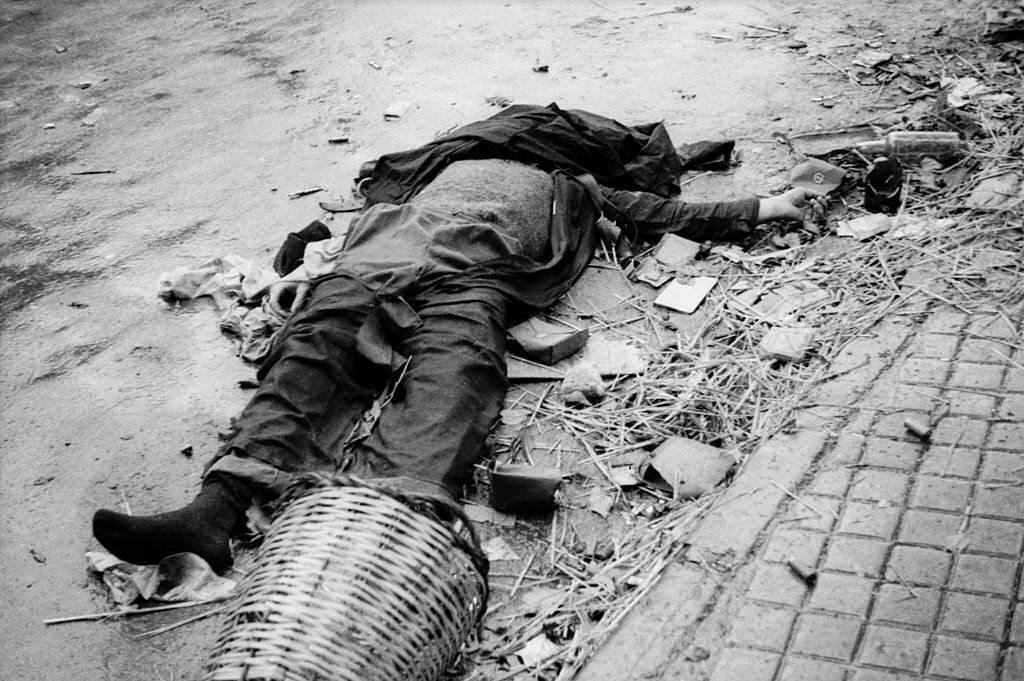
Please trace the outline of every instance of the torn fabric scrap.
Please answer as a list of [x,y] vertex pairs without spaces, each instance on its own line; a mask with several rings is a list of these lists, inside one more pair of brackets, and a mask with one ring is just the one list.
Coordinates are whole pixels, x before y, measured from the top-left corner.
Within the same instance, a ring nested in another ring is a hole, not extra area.
[[114,601],[121,605],[127,605],[141,599],[168,602],[219,600],[229,597],[235,590],[236,584],[234,580],[216,575],[205,560],[192,553],[179,553],[168,556],[155,565],[136,565],[122,561],[106,551],[88,551],[86,555],[87,564],[91,570],[100,574]]
[[233,255],[227,255],[208,260],[196,267],[180,267],[160,275],[159,286],[159,296],[170,301],[192,299],[204,296],[211,296],[218,307],[226,307],[232,300],[255,301],[280,277],[269,268],[263,268],[248,259]]

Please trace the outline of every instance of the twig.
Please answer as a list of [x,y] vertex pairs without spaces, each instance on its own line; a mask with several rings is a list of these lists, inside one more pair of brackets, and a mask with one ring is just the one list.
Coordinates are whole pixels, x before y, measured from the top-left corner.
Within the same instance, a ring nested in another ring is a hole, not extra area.
[[218,608],[214,608],[206,612],[197,614],[174,623],[161,627],[133,636],[133,640],[138,640],[162,634],[180,627],[225,611],[229,606],[225,605]]
[[[826,513],[788,490],[775,481],[771,481],[771,484],[783,492],[789,497],[813,511],[819,514],[819,516],[824,516]],[[838,520],[838,513],[832,509],[828,509],[828,513]]]
[[891,563],[886,567],[893,572],[901,583],[904,588],[906,588],[911,597],[916,598],[917,594],[907,581],[905,579],[897,568]]
[[678,6],[670,10],[660,11],[642,15],[637,15],[622,17],[622,20],[646,18],[654,17],[672,14],[680,14],[689,11],[687,8]]
[[790,32],[788,29],[781,29],[764,26],[757,25],[744,23],[740,22],[741,26],[758,30],[766,31],[784,35]]
[[713,174],[709,171],[705,171],[698,174],[688,178],[679,182],[679,186],[682,187],[687,185],[697,180]]
[[145,608],[133,609],[127,609],[65,617],[48,619],[43,622],[46,626],[66,623],[84,621],[91,621],[129,617],[198,606],[218,602],[224,599],[210,599],[206,600],[183,602]]
[[859,86],[862,85],[858,79],[849,71],[837,65],[826,57],[822,55],[818,55],[820,59],[840,72],[847,76],[851,83]]
[[948,448],[947,461],[943,474],[945,475],[952,461],[953,456],[960,440],[966,432],[967,426],[967,420],[963,416],[961,419],[961,428]]
[[534,551],[518,576],[510,591],[509,598],[514,597],[520,587],[535,559],[539,551]]
[[556,511],[552,516],[549,540],[549,566],[555,569],[556,565],[555,554],[556,556],[556,546],[557,526],[558,512]]
[[535,406],[526,422],[527,426],[532,425],[535,421],[537,414],[540,410],[548,396],[555,386],[554,382],[547,385],[547,386],[541,396],[539,397]]

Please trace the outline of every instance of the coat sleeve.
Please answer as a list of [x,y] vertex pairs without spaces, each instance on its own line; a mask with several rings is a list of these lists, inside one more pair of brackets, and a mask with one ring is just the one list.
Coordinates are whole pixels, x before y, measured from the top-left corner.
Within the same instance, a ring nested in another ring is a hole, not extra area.
[[287,281],[310,281],[333,273],[344,249],[344,235],[310,243],[305,246],[303,263],[281,278]]
[[602,195],[609,218],[634,232],[637,239],[643,241],[656,241],[663,235],[669,233],[697,241],[713,240],[718,241],[739,240],[751,234],[758,220],[759,200],[755,198],[721,202],[689,202],[676,198],[666,198],[648,192],[616,190],[602,187]]

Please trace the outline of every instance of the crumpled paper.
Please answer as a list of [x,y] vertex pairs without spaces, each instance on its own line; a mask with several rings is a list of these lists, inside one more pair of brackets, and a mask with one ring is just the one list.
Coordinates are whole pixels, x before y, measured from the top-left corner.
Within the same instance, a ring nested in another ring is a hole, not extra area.
[[529,641],[521,648],[517,650],[514,654],[522,660],[522,664],[529,666],[535,665],[548,659],[561,652],[562,647],[550,640],[545,633],[540,633]]
[[955,80],[951,79],[945,79],[942,83],[943,86],[949,88],[947,99],[948,105],[953,108],[962,108],[980,96],[989,93],[989,87],[974,77],[966,77]]
[[106,551],[90,551],[85,554],[89,569],[100,574],[114,601],[120,605],[127,605],[139,600],[171,602],[219,600],[227,598],[234,592],[237,584],[235,580],[217,575],[205,560],[193,553],[179,553],[168,556],[155,565],[136,565],[124,562]]

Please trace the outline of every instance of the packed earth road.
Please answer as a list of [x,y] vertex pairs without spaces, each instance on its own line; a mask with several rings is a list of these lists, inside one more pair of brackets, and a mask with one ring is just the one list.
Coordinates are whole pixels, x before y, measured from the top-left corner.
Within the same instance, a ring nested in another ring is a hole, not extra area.
[[174,306],[157,297],[160,274],[230,253],[268,265],[285,235],[318,218],[339,234],[351,214],[321,212],[317,202],[348,196],[361,164],[384,153],[417,146],[461,125],[490,116],[508,103],[549,104],[595,112],[628,124],[664,120],[675,143],[735,138],[740,164],[728,172],[701,176],[684,187],[684,195],[699,198],[765,196],[785,188],[791,163],[776,134],[880,121],[896,122],[915,103],[898,89],[857,85],[843,65],[868,44],[901,54],[927,56],[951,37],[978,35],[983,3],[942,0],[797,2],[573,0],[562,2],[425,0],[340,2],[211,0],[206,2],[1,0],[0,5],[0,516],[1,681],[194,679],[217,626],[215,616],[155,636],[136,637],[183,618],[174,612],[120,620],[45,624],[44,620],[106,611],[112,607],[100,582],[86,570],[85,552],[96,547],[89,518],[101,506],[150,513],[179,506],[194,495],[205,463],[251,392],[241,387],[256,376],[217,327],[218,313],[209,299]]

